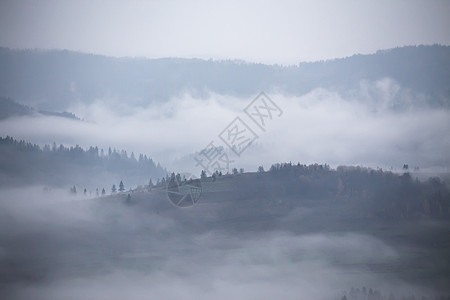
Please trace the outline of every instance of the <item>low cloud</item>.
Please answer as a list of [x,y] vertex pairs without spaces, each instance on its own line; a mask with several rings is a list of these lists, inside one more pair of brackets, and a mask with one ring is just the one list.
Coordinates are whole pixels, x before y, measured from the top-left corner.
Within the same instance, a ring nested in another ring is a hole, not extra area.
[[90,105],[74,105],[70,111],[83,118],[85,122],[53,117],[25,117],[6,120],[1,123],[0,135],[9,135],[42,144],[55,142],[70,145],[78,144],[84,146],[98,145],[106,150],[109,146],[137,153],[144,153],[174,170],[198,172],[192,159],[186,160],[184,156],[201,150],[212,140],[218,146],[226,147],[217,135],[238,115],[260,136],[255,143],[239,157],[231,157],[236,162],[232,167],[254,170],[262,163],[267,169],[270,163],[288,161],[307,163],[327,163],[333,166],[344,164],[359,164],[373,167],[400,168],[405,163],[425,169],[444,170],[450,166],[450,158],[447,151],[450,147],[450,110],[433,107],[426,96],[414,94],[387,77],[374,82],[362,81],[358,89],[340,92],[318,88],[300,97],[294,97],[273,93],[268,94],[283,109],[283,115],[269,122],[266,132],[262,132],[244,115],[243,110],[252,100],[214,94],[204,100],[186,94],[162,104],[154,104],[147,107],[133,107],[114,99],[100,99]]
[[[271,299],[279,297],[286,299],[340,299],[344,291],[352,286],[359,287],[366,286],[400,294],[427,293],[427,290],[370,270],[365,266],[375,263],[382,265],[399,263],[400,254],[395,247],[375,238],[360,234],[348,233],[337,234],[323,233],[296,234],[280,231],[230,233],[226,231],[226,222],[221,232],[206,228],[199,231],[186,229],[186,224],[176,218],[176,214],[157,214],[140,206],[128,206],[111,198],[103,201],[70,197],[60,190],[42,194],[37,187],[18,190],[3,190],[0,195],[0,267],[1,289],[8,299],[144,299]],[[201,213],[194,210],[183,218],[202,218]]]

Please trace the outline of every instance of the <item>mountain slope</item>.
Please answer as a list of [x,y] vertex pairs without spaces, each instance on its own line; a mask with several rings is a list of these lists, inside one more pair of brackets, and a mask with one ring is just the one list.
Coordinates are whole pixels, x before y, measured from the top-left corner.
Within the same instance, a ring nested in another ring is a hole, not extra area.
[[126,151],[109,150],[105,152],[97,147],[91,147],[85,150],[79,146],[71,147],[57,146],[54,142],[52,146],[46,145],[42,148],[35,144],[16,140],[10,137],[0,138],[0,187],[10,186],[41,185],[65,187],[75,185],[79,187],[86,187],[92,189],[103,187],[109,190],[112,184],[124,180],[128,186],[147,183],[150,178],[156,178],[165,176],[167,172],[159,163],[155,163],[152,159],[141,154],[137,160],[133,153],[129,157]]
[[64,111],[65,112],[58,112],[42,110],[37,110],[32,107],[26,106],[16,102],[9,98],[0,97],[0,121],[11,117],[20,116],[41,115],[59,117],[72,119],[77,120],[81,120],[77,116],[72,113]]
[[99,98],[114,98],[135,105],[145,105],[151,102],[164,101],[185,92],[198,96],[206,95],[210,91],[222,94],[248,97],[264,90],[268,92],[277,91],[296,95],[300,95],[318,87],[347,90],[358,86],[361,80],[375,80],[386,77],[392,78],[402,86],[436,99],[438,103],[448,104],[450,96],[450,46],[434,46],[411,46],[382,51],[369,55],[355,55],[351,57],[322,62],[302,63],[296,66],[273,66],[232,61],[209,61],[193,59],[166,58],[162,59],[116,58],[65,51],[15,50],[0,47],[0,96],[10,97],[24,103],[36,105],[39,109],[54,110],[65,110],[74,100],[89,103]]

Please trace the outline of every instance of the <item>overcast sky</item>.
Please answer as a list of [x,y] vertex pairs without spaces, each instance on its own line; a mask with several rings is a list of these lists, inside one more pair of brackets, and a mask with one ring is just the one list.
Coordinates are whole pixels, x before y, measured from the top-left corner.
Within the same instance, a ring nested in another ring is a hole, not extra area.
[[440,43],[450,45],[450,1],[393,1],[389,0],[367,1],[289,1],[285,0],[267,1],[176,1],[79,1],[56,1],[51,0],[35,1],[0,0],[0,45],[15,48],[52,48],[73,50],[117,56],[175,57],[197,57],[207,59],[241,59],[255,62],[293,64],[300,62],[349,56],[356,53],[372,53],[379,49],[408,45]]

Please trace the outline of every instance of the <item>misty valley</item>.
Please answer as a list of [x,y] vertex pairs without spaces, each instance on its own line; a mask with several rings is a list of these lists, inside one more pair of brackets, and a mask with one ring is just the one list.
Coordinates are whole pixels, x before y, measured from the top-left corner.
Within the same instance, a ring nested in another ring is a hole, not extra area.
[[256,64],[227,60],[117,58],[59,50],[17,50],[0,47],[0,299],[312,299],[357,300],[450,299],[450,46],[433,45],[404,47],[340,59],[288,66]]

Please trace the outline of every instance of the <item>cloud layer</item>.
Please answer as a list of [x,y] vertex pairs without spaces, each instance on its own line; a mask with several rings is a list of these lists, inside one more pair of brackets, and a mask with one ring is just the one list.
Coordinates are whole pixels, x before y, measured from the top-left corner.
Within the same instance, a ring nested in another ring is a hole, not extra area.
[[[190,222],[189,218],[202,218],[200,210],[172,210],[159,214],[140,205],[128,207],[116,199],[94,200],[70,197],[63,191],[41,192],[37,186],[18,190],[2,190],[0,194],[0,288],[6,299],[124,299],[212,299],[271,299],[279,297],[286,299],[339,299],[345,289],[355,286],[368,286],[397,294],[428,293],[425,289],[411,285],[387,274],[372,272],[368,265],[398,264],[401,257],[398,249],[376,238],[354,233],[321,233],[295,234],[287,232],[275,231],[229,233],[226,229],[227,224],[219,231],[206,228],[191,231],[183,220]],[[297,210],[292,210],[290,218],[301,218]],[[182,219],[177,218],[177,213],[184,214]]]
[[450,166],[450,158],[447,151],[450,147],[450,111],[443,109],[432,108],[425,96],[414,94],[387,77],[374,82],[361,82],[359,89],[343,93],[324,89],[317,89],[300,97],[293,97],[269,92],[270,97],[283,111],[282,116],[269,121],[266,132],[261,131],[242,111],[253,99],[243,99],[211,93],[207,98],[195,98],[186,93],[161,105],[154,105],[144,108],[129,106],[113,99],[100,99],[91,105],[74,105],[71,111],[83,118],[84,122],[52,117],[25,117],[6,120],[1,123],[0,133],[42,144],[55,142],[71,145],[78,144],[85,147],[96,145],[106,150],[109,146],[137,153],[144,153],[176,171],[200,172],[192,159],[185,156],[203,149],[209,142],[214,141],[216,146],[227,146],[217,137],[235,117],[240,117],[259,137],[239,158],[230,152],[230,159],[235,160],[234,166],[256,170],[257,166],[262,164],[266,167],[275,162],[327,163],[333,166],[344,164],[359,164],[373,167],[398,168],[406,164],[424,169],[445,170]]

